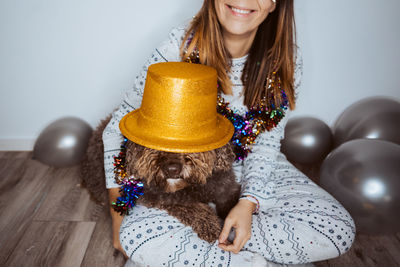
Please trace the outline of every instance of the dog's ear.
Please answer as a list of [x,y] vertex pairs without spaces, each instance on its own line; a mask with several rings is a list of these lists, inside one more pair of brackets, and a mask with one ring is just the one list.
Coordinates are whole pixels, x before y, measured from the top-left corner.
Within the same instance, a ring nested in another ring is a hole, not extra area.
[[233,152],[232,147],[230,143],[229,143],[224,146],[220,148],[216,149],[216,153],[215,170],[218,171],[227,171],[232,168],[232,164],[235,158],[235,156]]

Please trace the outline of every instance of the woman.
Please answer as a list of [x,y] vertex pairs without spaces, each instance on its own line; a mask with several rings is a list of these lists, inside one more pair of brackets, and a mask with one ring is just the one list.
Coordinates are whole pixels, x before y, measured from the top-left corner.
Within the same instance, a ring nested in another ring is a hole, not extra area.
[[[255,263],[264,258],[269,262],[292,264],[305,263],[336,257],[348,250],[354,240],[355,228],[350,215],[336,200],[291,165],[280,151],[280,141],[283,137],[284,127],[291,109],[295,108],[295,91],[300,82],[302,63],[295,44],[293,0],[205,0],[202,8],[188,27],[172,29],[168,39],[156,49],[136,80],[133,90],[129,92],[103,133],[105,152],[105,169],[110,201],[115,200],[118,195],[118,185],[114,182],[113,156],[118,154],[122,138],[118,126],[119,120],[127,113],[140,106],[147,68],[151,64],[164,61],[193,61],[217,68],[220,93],[234,113],[243,116],[250,108],[256,108],[265,103],[286,108],[286,114],[276,126],[272,125],[270,130],[259,134],[251,146],[251,152],[244,151],[238,158],[245,158],[234,165],[235,173],[244,191],[239,203],[231,210],[226,220],[218,242],[210,244],[198,238],[191,230],[163,211],[137,206],[124,219],[112,210],[114,237],[114,246],[122,251],[136,263],[149,266],[268,266]],[[227,242],[228,232],[233,227],[237,231],[233,245]]]

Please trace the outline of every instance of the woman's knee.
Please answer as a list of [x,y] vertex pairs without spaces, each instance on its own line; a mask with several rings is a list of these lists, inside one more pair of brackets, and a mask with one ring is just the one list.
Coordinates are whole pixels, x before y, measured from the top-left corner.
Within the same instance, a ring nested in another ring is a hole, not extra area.
[[334,224],[335,228],[331,227],[328,231],[331,235],[331,238],[336,242],[340,252],[340,255],[348,251],[352,245],[355,239],[356,229],[354,221],[350,214],[348,212],[343,206],[339,204],[334,206],[337,207],[336,212],[332,216],[332,221],[330,225]]
[[262,253],[268,260],[283,263],[298,263],[322,260],[339,256],[349,250],[354,240],[355,234],[355,229],[354,222],[349,213],[334,198],[327,194],[319,194],[315,191],[311,194],[303,194],[287,195],[279,200],[274,207],[267,209],[263,209],[258,216],[253,217],[253,235],[249,249]]

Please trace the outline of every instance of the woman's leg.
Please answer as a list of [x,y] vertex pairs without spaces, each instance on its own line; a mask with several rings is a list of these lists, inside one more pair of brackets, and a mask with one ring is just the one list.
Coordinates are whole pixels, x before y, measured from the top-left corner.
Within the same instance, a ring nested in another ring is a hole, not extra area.
[[350,248],[355,236],[355,228],[353,220],[345,209],[329,194],[313,182],[288,162],[277,164],[271,178],[274,182],[270,189],[271,196],[268,200],[270,205],[262,207],[258,215],[253,216],[252,236],[243,249],[256,252],[264,256],[267,260],[275,262],[293,264],[318,261],[339,256]]
[[243,267],[252,266],[251,262],[253,257],[253,252],[243,251],[238,254],[223,251],[217,246],[217,242],[211,244],[197,237],[190,227],[184,225],[164,211],[156,209],[150,209],[143,206],[137,206],[133,208],[132,213],[124,218],[120,230],[120,239],[122,247],[133,262],[139,266],[197,266],[234,267],[239,266]]
[[345,209],[330,195],[315,184],[291,165],[282,163],[277,165],[272,177],[276,181],[271,189],[270,205],[261,207],[259,215],[253,217],[252,236],[243,249],[239,254],[228,253],[218,248],[217,243],[210,244],[198,238],[191,228],[184,225],[165,211],[138,206],[133,209],[131,214],[125,217],[122,223],[120,233],[121,244],[129,257],[137,264],[143,266],[251,266],[253,252],[263,255],[268,261],[283,263],[294,264],[316,261],[335,257],[347,251],[350,247],[354,239],[355,229],[353,221]]

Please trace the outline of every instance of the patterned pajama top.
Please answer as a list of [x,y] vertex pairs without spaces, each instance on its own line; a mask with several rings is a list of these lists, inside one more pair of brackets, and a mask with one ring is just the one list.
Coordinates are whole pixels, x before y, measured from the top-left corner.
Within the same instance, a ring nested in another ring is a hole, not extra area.
[[[240,253],[235,254],[221,250],[216,243],[210,244],[198,238],[191,228],[182,224],[162,210],[152,209],[136,205],[129,216],[125,216],[120,229],[120,241],[129,258],[138,266],[251,266],[252,257],[256,254],[261,255],[270,262],[293,264],[312,262],[339,256],[349,249],[354,239],[355,233],[354,222],[346,210],[329,194],[315,184],[291,164],[280,151],[280,141],[284,135],[284,128],[290,113],[289,109],[285,116],[275,128],[259,135],[252,147],[252,151],[245,160],[234,164],[236,179],[242,186],[243,194],[252,196],[258,200],[260,205],[258,215],[253,215],[252,236]],[[113,165],[113,156],[118,154],[122,138],[118,125],[121,118],[134,109],[140,107],[148,65],[169,61],[180,61],[179,50],[186,28],[173,28],[166,40],[155,50],[135,80],[133,88],[127,92],[119,108],[112,114],[112,118],[103,133],[106,185],[108,189],[118,187],[114,180]],[[233,59],[230,73],[233,95],[222,95],[232,110],[243,116],[248,109],[243,103],[243,88],[241,76],[247,56],[241,58]],[[298,88],[302,72],[302,58],[297,54],[295,73],[295,88]]]

